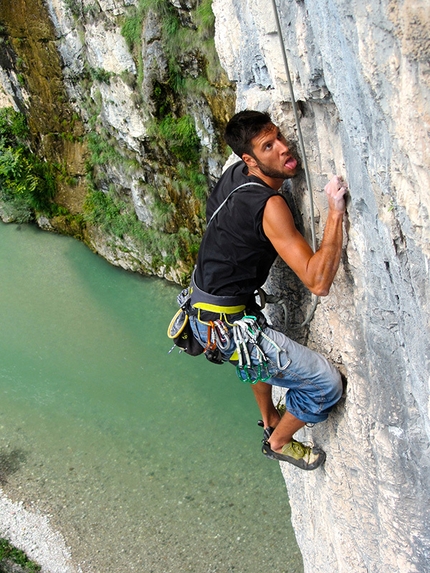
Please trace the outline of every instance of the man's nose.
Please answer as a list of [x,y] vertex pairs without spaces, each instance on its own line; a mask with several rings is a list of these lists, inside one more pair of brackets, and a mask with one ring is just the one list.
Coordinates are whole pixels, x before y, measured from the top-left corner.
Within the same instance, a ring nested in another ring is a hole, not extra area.
[[284,154],[288,154],[289,153],[289,149],[288,145],[286,141],[278,140],[279,150],[280,152]]

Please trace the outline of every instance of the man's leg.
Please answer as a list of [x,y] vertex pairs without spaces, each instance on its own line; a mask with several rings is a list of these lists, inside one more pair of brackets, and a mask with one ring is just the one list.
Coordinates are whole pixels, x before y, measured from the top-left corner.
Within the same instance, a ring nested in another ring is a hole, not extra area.
[[[301,422],[314,424],[326,420],[331,409],[340,400],[342,393],[342,382],[338,370],[321,355],[293,341],[283,334],[268,327],[264,331],[267,336],[276,343],[276,347],[272,346],[265,338],[259,341],[260,348],[269,361],[273,372],[272,377],[265,382],[256,384],[255,386],[273,385],[287,388],[285,403],[287,413],[291,414],[290,422],[293,426],[288,430],[289,423],[285,420],[283,429],[286,433],[300,429],[295,425]],[[267,412],[272,422],[271,427],[277,427],[279,422],[274,424],[273,410],[269,405],[271,398],[271,388],[265,389],[255,388],[257,401],[263,416]],[[251,355],[253,360],[258,360],[258,354],[253,349]],[[276,348],[282,349],[280,355]],[[264,417],[263,421],[266,427],[266,421]],[[273,366],[278,363],[280,367]]]
[[[269,426],[276,429],[271,432],[265,432],[262,451],[268,458],[286,461],[306,470],[316,469],[325,461],[325,453],[319,448],[306,445],[292,439],[293,435],[307,423],[316,423],[325,420],[333,406],[340,399],[342,392],[341,379],[339,373],[324,357],[293,341],[283,334],[268,327],[264,332],[271,340],[276,342],[275,346],[265,339],[260,341],[261,348],[271,365],[278,364],[278,368],[267,382],[258,382],[254,388],[254,393],[262,415],[265,429]],[[272,391],[271,384],[288,388],[285,401],[286,411],[280,420],[272,403]],[[252,349],[252,358],[258,362],[258,355]],[[284,351],[279,353],[279,347]]]
[[305,426],[305,423],[300,420],[290,413],[287,410],[282,417],[268,441],[272,450],[276,452],[280,452],[284,445],[291,441],[294,434],[300,429]]
[[285,444],[289,442],[294,434],[306,424],[287,411],[280,419],[279,413],[273,405],[272,394],[272,386],[266,383],[258,382],[252,386],[256,401],[261,413],[263,424],[265,428],[269,427],[276,428],[268,440],[273,451],[280,451]]
[[305,445],[292,439],[293,434],[303,427],[305,423],[294,416],[291,412],[286,411],[281,418],[272,401],[272,386],[260,381],[252,386],[255,397],[263,419],[264,428],[270,427],[275,428],[270,436],[264,438],[262,451],[269,458],[291,463],[305,470],[313,470],[320,466],[325,460],[325,454],[322,450]]
[[260,381],[252,385],[252,389],[258,406],[262,417],[264,428],[271,427],[276,428],[280,421],[280,417],[278,412],[273,404],[272,395],[272,386],[266,383]]

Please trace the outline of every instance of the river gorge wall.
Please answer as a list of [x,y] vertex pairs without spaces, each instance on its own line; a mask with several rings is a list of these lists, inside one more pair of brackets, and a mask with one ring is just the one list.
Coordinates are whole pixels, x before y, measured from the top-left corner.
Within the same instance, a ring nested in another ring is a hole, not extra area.
[[[77,236],[114,264],[133,271],[154,274],[182,283],[190,275],[203,228],[205,201],[209,187],[220,174],[226,155],[226,148],[220,133],[234,110],[235,96],[233,87],[219,64],[214,44],[214,20],[210,1],[181,3],[164,0],[104,0],[97,2],[74,0],[21,0],[14,2],[2,0],[0,38],[2,43],[1,80],[3,105],[25,113],[28,119],[31,149],[49,163],[57,188],[50,213],[37,208],[31,215],[44,228]],[[20,201],[3,202],[3,220],[22,220],[30,216]]]
[[[323,471],[304,476],[290,467],[283,468],[292,506],[293,522],[307,572],[410,572],[423,573],[430,569],[429,488],[429,286],[428,275],[429,239],[429,48],[429,5],[423,2],[352,2],[339,0],[279,1],[279,16],[301,120],[313,185],[317,217],[317,234],[320,238],[327,208],[321,190],[331,173],[345,175],[350,187],[343,262],[330,295],[320,302],[307,334],[309,345],[323,352],[339,365],[347,380],[344,400],[329,421],[303,433],[303,437],[325,445],[328,461]],[[217,19],[217,45],[223,67],[237,84],[237,108],[269,109],[288,132],[294,132],[289,95],[274,16],[264,3],[214,0],[213,6]],[[281,293],[289,277],[282,266],[272,276],[271,285]],[[302,210],[308,229],[307,210]]]
[[[308,327],[300,326],[313,303],[282,264],[276,265],[269,280],[270,291],[288,298],[290,335],[327,355],[342,371],[346,384],[344,397],[327,422],[301,432],[303,439],[322,444],[328,455],[323,469],[307,474],[282,466],[292,509],[292,519],[307,573],[424,573],[430,569],[430,479],[429,282],[430,228],[429,224],[430,18],[428,3],[423,0],[353,2],[346,0],[278,0],[280,24],[298,107],[312,183],[317,239],[321,238],[327,211],[322,189],[332,173],[344,175],[350,187],[342,264],[329,296],[320,301]],[[221,171],[226,155],[219,134],[234,108],[268,110],[294,143],[298,141],[278,30],[271,3],[261,0],[212,0],[215,17],[215,45],[221,68],[207,45],[212,24],[206,24],[206,35],[178,53],[166,47],[166,14],[182,42],[203,25],[202,2],[179,0],[166,2],[47,0],[1,1],[4,49],[1,64],[2,103],[27,112],[34,139],[32,146],[65,170],[56,200],[68,211],[50,216],[35,214],[43,227],[77,235],[112,262],[134,271],[149,272],[179,281],[188,274],[193,257],[181,257],[187,248],[195,249],[203,227],[202,214],[205,193]],[[309,238],[310,210],[303,177],[292,188],[298,218]],[[118,231],[114,224],[118,213],[148,229],[145,243],[132,224]],[[179,266],[165,256],[173,246],[165,237],[183,239]],[[112,226],[99,212],[109,210]],[[14,218],[3,205],[3,218]],[[194,142],[183,155],[185,140]],[[97,133],[97,140],[82,136]]]

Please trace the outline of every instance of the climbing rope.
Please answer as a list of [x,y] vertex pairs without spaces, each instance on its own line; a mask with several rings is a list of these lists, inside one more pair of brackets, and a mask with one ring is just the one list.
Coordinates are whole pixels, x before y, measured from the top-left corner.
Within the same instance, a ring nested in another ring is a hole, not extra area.
[[[310,204],[311,230],[312,248],[315,253],[316,249],[315,218],[314,211],[314,204],[310,177],[303,137],[300,124],[293,86],[291,79],[289,67],[285,48],[285,44],[282,33],[279,17],[278,6],[277,8],[276,0],[272,0],[278,34],[280,39],[281,49],[291,98],[294,117],[296,123],[298,136],[303,162],[303,167],[304,169]],[[314,299],[313,304],[305,320],[300,326],[301,327],[306,326],[312,319],[317,305],[319,301],[319,297],[315,295],[311,295]]]

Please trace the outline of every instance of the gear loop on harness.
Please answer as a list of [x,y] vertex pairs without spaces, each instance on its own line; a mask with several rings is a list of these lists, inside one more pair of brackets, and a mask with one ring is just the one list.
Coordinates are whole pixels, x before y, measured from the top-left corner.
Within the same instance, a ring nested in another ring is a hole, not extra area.
[[263,310],[267,304],[277,304],[283,308],[284,314],[284,331],[287,332],[288,322],[288,312],[286,303],[284,299],[280,297],[266,293],[261,287],[257,289],[256,294],[259,298],[260,302],[260,309]]

